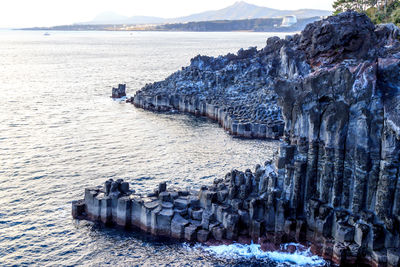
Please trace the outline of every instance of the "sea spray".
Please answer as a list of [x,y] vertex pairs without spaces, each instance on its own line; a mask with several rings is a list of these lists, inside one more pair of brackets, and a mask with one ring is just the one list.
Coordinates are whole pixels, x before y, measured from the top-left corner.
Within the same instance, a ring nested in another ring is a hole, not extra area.
[[[266,260],[298,266],[325,266],[327,263],[321,258],[311,253],[309,248],[307,249],[302,245],[293,243],[283,244],[281,246],[282,251],[265,251],[261,250],[261,245],[252,243],[248,245],[235,243],[228,245],[209,246],[197,245],[204,250],[218,257],[237,259],[241,258],[261,260]],[[289,246],[293,246],[296,248],[294,252],[289,252],[285,251]]]

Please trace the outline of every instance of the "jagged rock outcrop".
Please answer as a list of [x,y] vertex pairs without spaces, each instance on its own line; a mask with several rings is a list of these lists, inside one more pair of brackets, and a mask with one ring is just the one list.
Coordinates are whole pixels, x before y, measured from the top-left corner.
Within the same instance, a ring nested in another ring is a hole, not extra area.
[[277,43],[269,45],[268,49],[259,51],[254,47],[247,50],[240,49],[236,55],[230,54],[216,58],[204,56],[198,56],[192,59],[190,65],[175,73],[163,81],[147,85],[135,94],[133,98],[128,101],[141,108],[152,110],[164,111],[173,109],[209,117],[217,121],[228,131],[233,135],[250,138],[265,138],[278,139],[283,133],[283,122],[277,102],[277,96],[271,86],[277,70],[276,59],[279,54],[279,50],[269,48],[274,45],[281,46],[281,40],[273,38],[268,41]]
[[[308,25],[301,34],[282,39],[270,38],[266,47],[262,51],[253,52],[252,61],[259,56],[266,66],[272,66],[266,74],[269,91],[279,108],[285,123],[283,140],[274,163],[243,172],[234,170],[226,175],[224,179],[216,179],[212,186],[203,186],[199,192],[191,192],[168,190],[163,183],[154,194],[144,197],[122,190],[122,186],[113,183],[108,191],[107,186],[86,190],[84,200],[73,203],[73,216],[99,220],[103,214],[111,214],[111,220],[121,225],[134,225],[154,234],[204,242],[210,238],[235,240],[245,235],[257,241],[261,236],[270,242],[279,243],[293,241],[310,242],[314,252],[340,265],[361,263],[376,266],[400,266],[400,39],[400,29],[391,24],[374,26],[365,15],[352,12],[345,13]],[[161,93],[163,86],[151,85],[147,97],[144,89],[134,101],[148,97],[142,105],[151,105],[153,90]],[[221,71],[219,64],[223,59],[207,58],[210,73],[219,73],[212,66]],[[129,215],[130,221],[118,222],[118,210]],[[208,90],[196,95],[206,96],[212,91]],[[223,101],[226,93],[213,100]],[[160,84],[172,82],[178,79],[168,79]],[[112,211],[103,212],[103,206],[108,210],[109,204]],[[262,78],[254,75],[256,82]],[[247,88],[251,97],[254,92]]]

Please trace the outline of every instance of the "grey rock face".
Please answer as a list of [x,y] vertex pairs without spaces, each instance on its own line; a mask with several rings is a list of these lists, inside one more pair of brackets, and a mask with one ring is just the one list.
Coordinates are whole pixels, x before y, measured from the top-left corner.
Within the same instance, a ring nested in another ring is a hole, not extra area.
[[[287,181],[282,189],[297,217],[306,215],[309,228],[314,231],[323,231],[325,237],[330,236],[336,242],[332,260],[340,264],[347,251],[351,250],[354,243],[374,259],[376,264],[382,264],[389,248],[397,245],[385,243],[385,237],[390,236],[390,240],[398,240],[400,228],[393,232],[393,225],[400,222],[398,213],[400,142],[399,138],[400,84],[399,80],[400,66],[400,44],[397,38],[399,29],[392,25],[380,25],[375,28],[366,16],[352,12],[347,12],[310,25],[303,31],[298,53],[304,53],[311,68],[310,74],[303,77],[289,80],[283,79],[277,81],[275,88],[285,121],[285,136],[286,144],[281,146],[281,156],[277,164],[282,180]],[[318,220],[313,219],[318,213],[306,209],[315,199],[333,209],[336,217],[330,227],[318,229]],[[295,148],[294,154],[289,156],[285,152],[291,147]],[[359,214],[370,214],[365,218]]]

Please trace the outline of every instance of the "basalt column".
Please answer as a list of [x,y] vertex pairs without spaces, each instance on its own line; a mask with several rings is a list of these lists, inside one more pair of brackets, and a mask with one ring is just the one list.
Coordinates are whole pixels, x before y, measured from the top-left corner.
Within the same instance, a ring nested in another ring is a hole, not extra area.
[[[389,73],[400,71],[400,59],[384,60],[380,59],[349,63],[337,63],[333,68],[314,73],[303,79],[294,81],[280,80],[276,87],[285,120],[286,146],[282,146],[278,165],[286,167],[278,170],[278,174],[285,180],[285,198],[289,200],[294,218],[305,214],[309,233],[306,238],[315,242],[316,251],[322,254],[330,255],[333,261],[340,264],[360,261],[360,255],[366,255],[371,258],[370,264],[398,266],[400,253],[399,244],[400,219],[399,215],[399,172],[400,144],[398,132],[398,105],[400,83],[397,78],[391,77],[391,83],[384,82]],[[294,146],[294,156],[286,156],[287,146]]]

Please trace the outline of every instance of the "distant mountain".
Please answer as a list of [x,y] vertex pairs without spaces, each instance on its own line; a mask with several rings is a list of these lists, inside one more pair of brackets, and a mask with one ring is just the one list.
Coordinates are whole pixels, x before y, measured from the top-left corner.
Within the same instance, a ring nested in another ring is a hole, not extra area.
[[277,10],[265,7],[261,7],[241,1],[234,4],[225,8],[218,10],[208,11],[179,18],[174,19],[180,22],[198,21],[219,20],[233,20],[248,19],[257,18],[276,17],[279,10]]
[[209,11],[182,17],[168,19],[157,17],[141,16],[125,17],[111,12],[103,13],[97,16],[92,21],[78,24],[150,24],[173,23],[177,23],[201,21],[230,20],[252,19],[259,18],[272,18],[283,17],[289,15],[294,15],[298,18],[309,18],[319,16],[328,16],[332,14],[332,11],[311,9],[289,10],[280,10],[254,5],[241,1],[220,10]]
[[297,10],[279,10],[266,7],[262,7],[244,2],[245,1],[241,1],[234,4],[223,9],[213,11],[209,11],[191,15],[189,16],[174,19],[174,21],[181,22],[201,21],[222,20],[239,20],[244,19],[267,18],[272,18],[283,17],[289,15],[295,15],[299,18],[306,18],[318,16],[327,16],[332,14],[332,11],[320,10],[307,9]]

